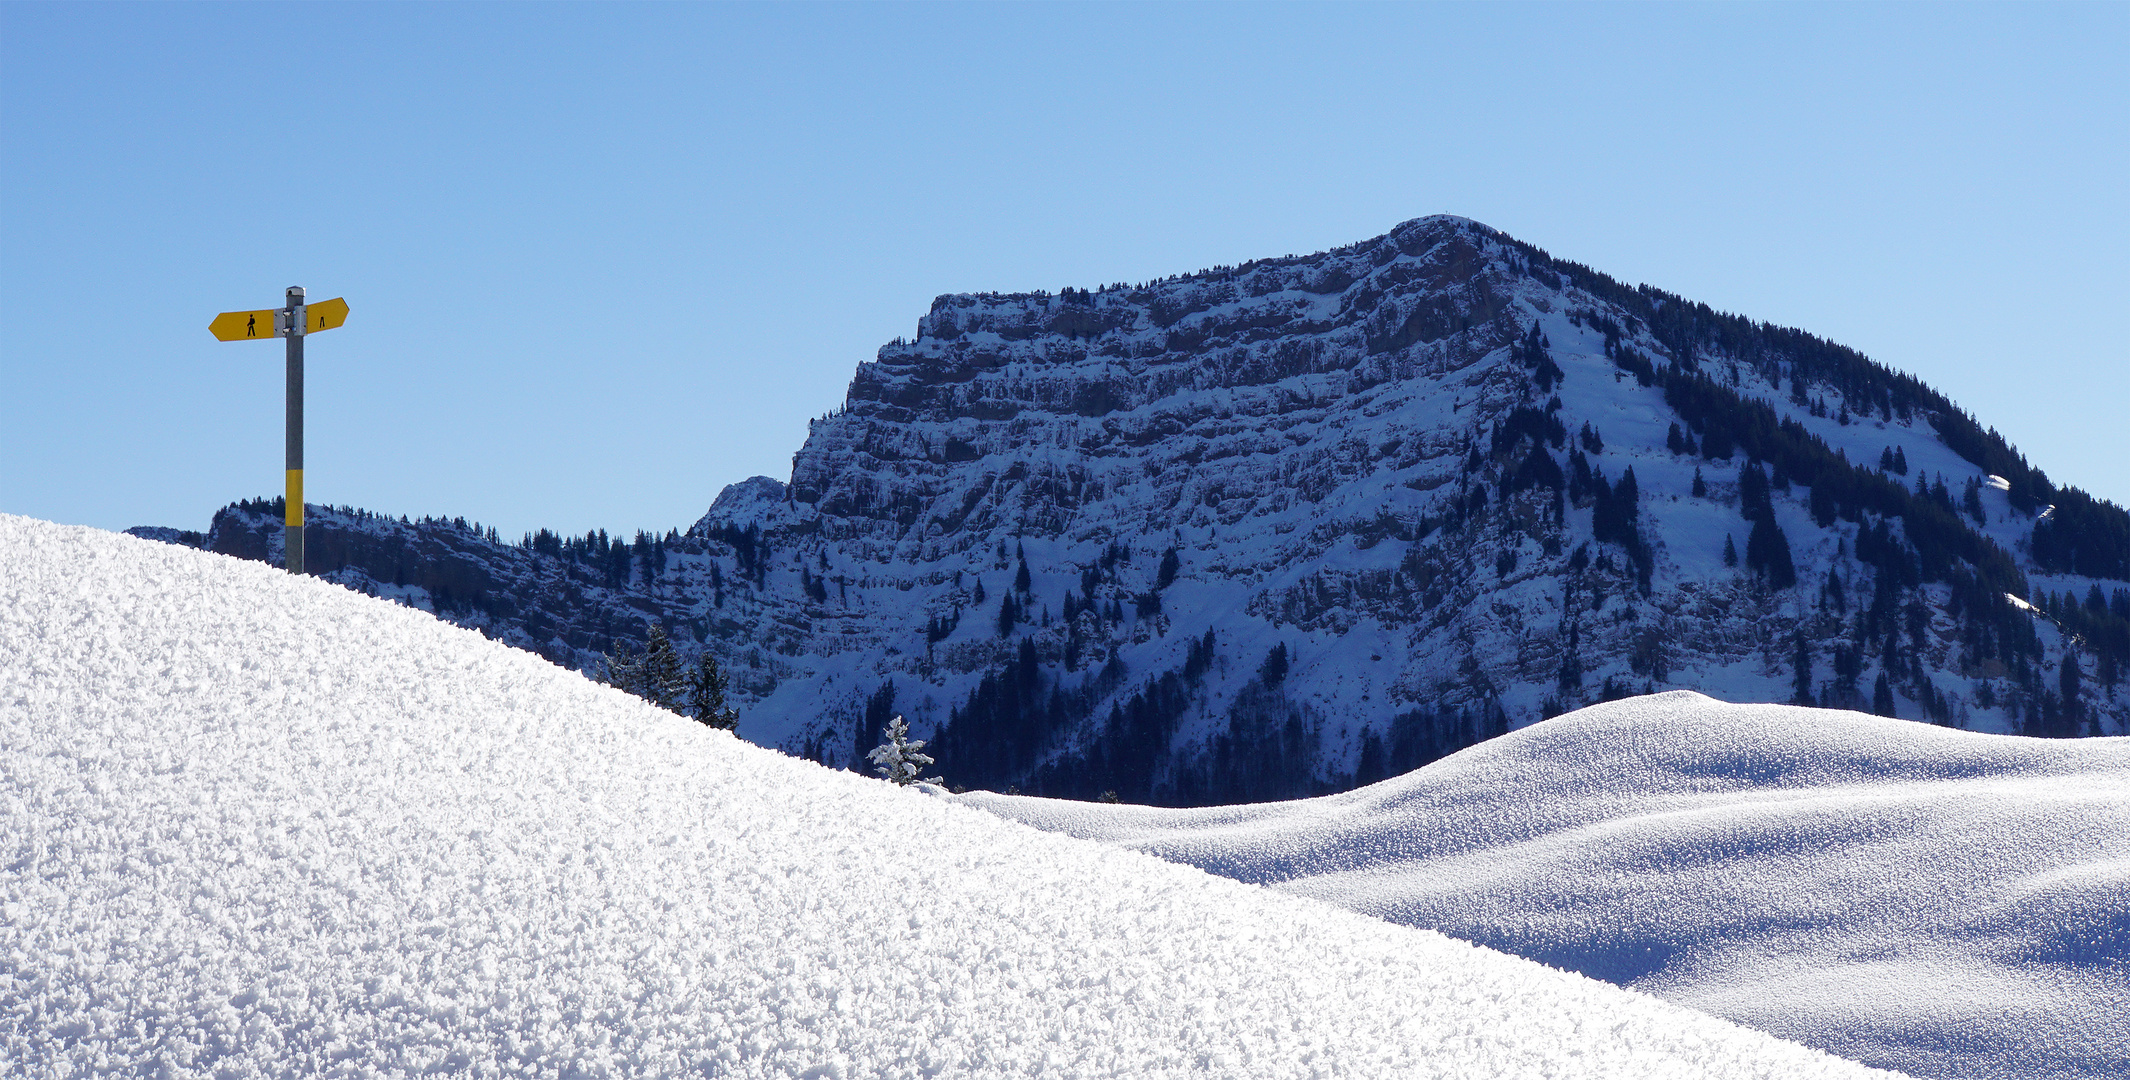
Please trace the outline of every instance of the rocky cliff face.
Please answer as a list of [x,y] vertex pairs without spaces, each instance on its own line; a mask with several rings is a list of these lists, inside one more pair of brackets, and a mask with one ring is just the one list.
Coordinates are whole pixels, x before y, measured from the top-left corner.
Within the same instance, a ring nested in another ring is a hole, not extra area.
[[[2112,533],[2121,510],[2068,493],[2080,516],[2053,523],[2047,478],[1931,390],[1831,344],[1618,283],[1463,219],[1433,217],[1346,249],[1085,292],[940,297],[917,330],[858,369],[842,411],[816,421],[787,484],[760,477],[729,487],[692,529],[624,550],[505,544],[459,522],[400,523],[349,512],[314,515],[313,557],[337,581],[407,600],[580,668],[654,618],[737,675],[744,737],[837,764],[855,763],[893,712],[932,737],[949,781],[1072,796],[1196,803],[1291,796],[1365,782],[1597,698],[1684,687],[1735,701],[1816,700],[1986,730],[2071,734],[2125,731],[2130,591]],[[275,530],[265,504],[217,517],[214,549],[263,556]]]

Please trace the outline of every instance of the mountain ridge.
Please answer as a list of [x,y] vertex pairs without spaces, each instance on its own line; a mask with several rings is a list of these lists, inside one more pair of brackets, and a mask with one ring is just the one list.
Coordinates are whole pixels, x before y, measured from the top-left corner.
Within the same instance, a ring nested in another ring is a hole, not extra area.
[[[892,712],[932,737],[949,779],[983,787],[1192,804],[1313,794],[1368,782],[1557,711],[1630,692],[1689,687],[1724,698],[1859,706],[1978,729],[2077,735],[2124,730],[2123,661],[2130,656],[2130,518],[2108,503],[2055,487],[2006,442],[1921,382],[1810,334],[1719,313],[1648,286],[1632,287],[1465,219],[1434,216],[1348,247],[1096,290],[947,296],[854,374],[844,408],[814,421],[787,483],[760,477],[729,486],[686,533],[642,534],[616,559],[610,539],[534,536],[522,544],[348,512],[313,517],[326,576],[427,607],[579,668],[655,621],[732,669],[746,737],[834,764],[855,765]],[[267,503],[217,515],[214,549],[268,558],[275,541]]]

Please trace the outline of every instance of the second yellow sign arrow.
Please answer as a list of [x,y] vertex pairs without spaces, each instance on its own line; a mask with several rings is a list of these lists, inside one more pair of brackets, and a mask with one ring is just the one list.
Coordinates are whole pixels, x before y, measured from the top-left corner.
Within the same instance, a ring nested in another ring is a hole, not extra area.
[[335,298],[308,305],[306,310],[305,333],[313,333],[342,326],[346,319],[349,309],[347,304],[343,298]]

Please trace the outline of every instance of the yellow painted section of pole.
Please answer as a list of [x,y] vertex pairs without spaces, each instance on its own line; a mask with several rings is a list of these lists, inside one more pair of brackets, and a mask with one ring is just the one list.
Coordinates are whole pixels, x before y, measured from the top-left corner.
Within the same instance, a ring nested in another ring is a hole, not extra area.
[[300,528],[304,523],[303,488],[303,470],[299,469],[286,470],[285,525]]

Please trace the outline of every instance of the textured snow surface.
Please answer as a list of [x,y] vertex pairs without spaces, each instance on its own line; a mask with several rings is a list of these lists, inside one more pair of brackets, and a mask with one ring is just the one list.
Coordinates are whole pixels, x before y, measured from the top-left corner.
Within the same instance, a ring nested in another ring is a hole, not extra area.
[[1419,931],[1125,851],[1038,831],[938,798],[792,760],[674,717],[427,615],[238,560],[106,533],[0,517],[0,1062],[24,1075],[913,1076],[1799,1077],[1868,1075],[1863,1067],[1660,1001]]
[[1177,811],[971,794],[963,800],[1047,829],[1108,841],[1409,925],[1426,927],[1633,987],[1852,1058],[1929,1077],[2116,1077],[2130,1075],[2130,738],[2051,741],[1953,731],[1849,712],[1770,705],[1731,705],[1683,691],[1591,707],[1480,745],[1406,775],[1340,796],[1256,806]]

